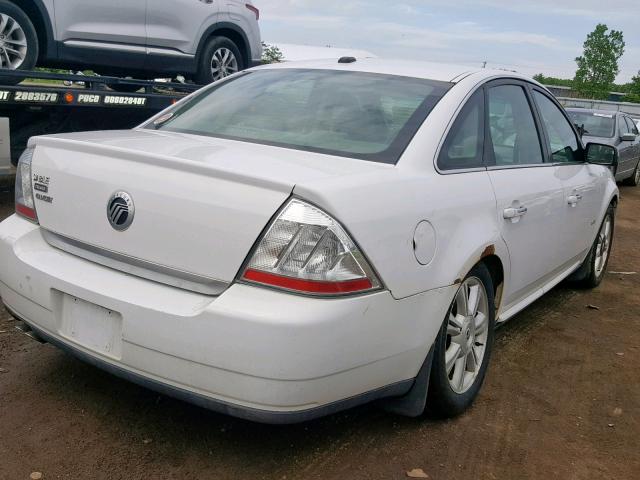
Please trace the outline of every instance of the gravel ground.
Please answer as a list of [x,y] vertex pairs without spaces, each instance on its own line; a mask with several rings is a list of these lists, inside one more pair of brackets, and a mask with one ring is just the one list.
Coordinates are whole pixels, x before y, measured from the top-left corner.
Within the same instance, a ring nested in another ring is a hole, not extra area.
[[[44,479],[227,479],[244,478],[293,479],[402,479],[410,469],[420,468],[432,479],[619,479],[640,479],[640,372],[639,275],[623,275],[610,272],[640,272],[639,233],[640,190],[623,187],[609,276],[597,291],[582,291],[560,286],[498,330],[498,337],[486,383],[475,406],[456,420],[408,419],[392,416],[369,405],[302,425],[277,427],[254,424],[219,415],[162,396],[113,377],[64,354],[49,345],[41,345],[14,331],[15,322],[2,310],[0,322],[0,480],[28,479],[33,472],[41,472]],[[0,219],[12,213],[12,197],[0,193]]]

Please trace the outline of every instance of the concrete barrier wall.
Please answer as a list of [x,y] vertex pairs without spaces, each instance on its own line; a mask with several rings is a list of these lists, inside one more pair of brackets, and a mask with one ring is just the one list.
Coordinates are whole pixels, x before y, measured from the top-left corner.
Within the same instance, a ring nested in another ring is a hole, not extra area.
[[640,104],[624,102],[617,102],[597,100],[592,100],[562,97],[557,97],[558,101],[567,108],[573,107],[593,109],[598,109],[610,111],[620,111],[626,113],[635,118],[640,118]]

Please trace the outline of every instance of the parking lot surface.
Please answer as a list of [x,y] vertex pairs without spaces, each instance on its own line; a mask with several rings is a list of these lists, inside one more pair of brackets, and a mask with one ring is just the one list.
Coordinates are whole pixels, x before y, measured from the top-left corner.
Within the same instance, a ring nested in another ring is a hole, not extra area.
[[[429,418],[407,419],[387,414],[373,406],[365,406],[306,424],[278,427],[254,424],[220,415],[154,393],[106,374],[77,360],[48,345],[41,345],[15,331],[15,321],[0,308],[0,480],[28,479],[33,472],[41,472],[44,479],[224,479],[247,478],[282,479],[405,479],[408,471],[420,468],[432,479],[640,479],[639,437],[640,433],[640,273],[640,188],[622,187],[613,252],[604,284],[594,291],[575,290],[563,284],[499,329],[488,376],[477,402],[464,416],[446,421]],[[13,211],[12,196],[0,193],[0,219]]]

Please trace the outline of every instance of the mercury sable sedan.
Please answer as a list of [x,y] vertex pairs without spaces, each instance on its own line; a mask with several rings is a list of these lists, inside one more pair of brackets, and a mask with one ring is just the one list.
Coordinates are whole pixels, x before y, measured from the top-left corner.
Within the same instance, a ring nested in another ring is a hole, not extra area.
[[212,84],[131,131],[83,133],[32,138],[19,163],[15,214],[0,225],[0,292],[6,307],[36,336],[120,376],[208,408],[257,421],[281,423],[305,420],[376,399],[392,411],[417,417],[427,408],[439,415],[453,416],[467,409],[478,394],[489,364],[496,324],[506,321],[568,276],[588,287],[597,287],[605,274],[613,233],[618,192],[610,169],[616,153],[609,145],[583,143],[563,110],[543,86],[516,74],[454,66],[345,58],[331,61],[259,67]]

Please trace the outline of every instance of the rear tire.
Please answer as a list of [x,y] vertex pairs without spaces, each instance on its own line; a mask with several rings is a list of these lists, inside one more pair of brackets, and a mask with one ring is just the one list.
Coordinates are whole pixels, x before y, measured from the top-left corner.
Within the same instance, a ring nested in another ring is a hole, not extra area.
[[611,204],[608,208],[590,252],[580,268],[574,273],[570,279],[579,286],[585,288],[595,288],[600,284],[605,275],[613,242],[613,238],[615,223],[615,208]]
[[[11,70],[32,70],[36,65],[39,52],[38,38],[33,24],[24,11],[11,2],[4,0],[0,0],[0,68]],[[0,83],[11,85],[20,83],[23,79],[17,78],[13,79],[3,78]]]
[[198,84],[205,85],[219,80],[244,69],[245,67],[240,51],[234,42],[227,38],[221,36],[209,39],[204,48],[198,62],[198,70],[195,79]]
[[638,186],[640,183],[640,161],[636,166],[636,167],[632,176],[626,179],[622,182],[624,185],[633,186]]
[[493,345],[495,321],[494,289],[490,272],[484,264],[480,263],[474,267],[461,284],[449,310],[435,344],[433,364],[429,388],[427,408],[431,412],[442,417],[451,417],[461,414],[470,407],[480,391],[488,366]]

